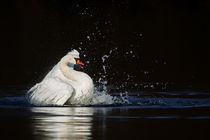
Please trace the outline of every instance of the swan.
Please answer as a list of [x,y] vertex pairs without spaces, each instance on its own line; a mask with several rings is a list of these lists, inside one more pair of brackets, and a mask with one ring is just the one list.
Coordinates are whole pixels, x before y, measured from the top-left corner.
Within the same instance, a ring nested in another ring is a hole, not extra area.
[[90,104],[91,100],[93,97],[93,93],[94,87],[93,82],[89,75],[81,71],[75,70],[77,67],[82,68],[84,64],[79,59],[79,53],[78,51],[74,49],[65,55],[52,69],[44,78],[41,82],[32,87],[28,92],[28,99],[31,104],[41,106],[52,105],[57,106],[61,106],[65,104],[74,105],[85,105]]

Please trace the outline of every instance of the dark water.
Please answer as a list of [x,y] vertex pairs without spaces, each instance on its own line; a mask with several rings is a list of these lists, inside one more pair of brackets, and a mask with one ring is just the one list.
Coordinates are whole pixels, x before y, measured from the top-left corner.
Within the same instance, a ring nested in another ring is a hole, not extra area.
[[25,90],[1,90],[0,105],[0,124],[1,139],[51,139],[49,140],[58,139],[127,139],[174,139],[200,139],[205,140],[210,139],[210,92],[181,91],[173,92],[130,92],[128,96],[120,96],[120,93],[112,93],[112,95],[123,99],[121,104],[105,105],[79,106],[47,107],[36,107],[29,104],[25,98]]

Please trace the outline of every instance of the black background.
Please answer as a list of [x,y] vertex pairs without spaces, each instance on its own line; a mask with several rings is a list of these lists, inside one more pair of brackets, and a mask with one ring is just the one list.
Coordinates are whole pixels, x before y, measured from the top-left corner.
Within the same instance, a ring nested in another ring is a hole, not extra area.
[[[75,49],[80,51],[82,60],[87,63],[86,71],[94,80],[96,84],[100,76],[104,80],[108,80],[108,84],[113,85],[120,85],[126,82],[131,83],[140,83],[144,82],[153,83],[173,83],[178,85],[185,84],[194,87],[202,87],[209,88],[210,77],[209,58],[209,17],[210,3],[206,0],[201,1],[197,0],[186,1],[144,0],[51,0],[15,0],[1,2],[0,37],[0,84],[2,87],[13,86],[21,86],[28,87],[40,81],[55,64],[70,50]],[[109,57],[103,63],[102,58],[106,53]],[[107,72],[105,75],[102,66],[105,66]]]

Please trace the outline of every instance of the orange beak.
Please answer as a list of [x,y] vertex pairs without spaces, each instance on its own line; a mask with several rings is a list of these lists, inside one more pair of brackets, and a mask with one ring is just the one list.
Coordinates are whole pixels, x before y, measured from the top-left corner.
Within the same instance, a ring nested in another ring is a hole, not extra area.
[[84,65],[84,63],[79,60],[77,60],[77,64],[82,65]]

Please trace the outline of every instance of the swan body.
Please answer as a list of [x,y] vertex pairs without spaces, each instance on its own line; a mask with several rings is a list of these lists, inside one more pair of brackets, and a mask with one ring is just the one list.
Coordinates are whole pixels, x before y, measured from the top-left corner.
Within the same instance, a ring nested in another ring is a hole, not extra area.
[[28,92],[28,98],[30,103],[36,105],[57,105],[72,104],[77,105],[86,104],[90,104],[93,94],[94,87],[92,79],[85,73],[80,71],[77,71],[73,68],[76,63],[75,58],[79,59],[79,55],[78,51],[74,50],[73,50],[63,57],[53,68],[45,77],[42,81],[31,88]]

